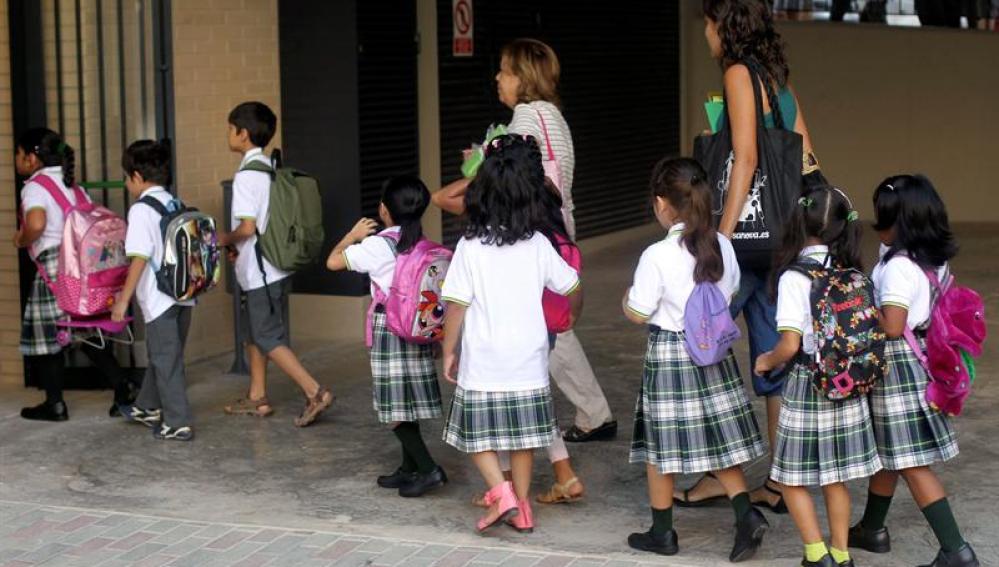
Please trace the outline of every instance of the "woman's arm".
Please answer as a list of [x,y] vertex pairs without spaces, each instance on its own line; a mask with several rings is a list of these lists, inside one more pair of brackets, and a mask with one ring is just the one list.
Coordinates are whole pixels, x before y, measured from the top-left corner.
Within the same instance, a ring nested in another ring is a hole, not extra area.
[[20,248],[28,247],[36,241],[43,234],[47,221],[46,211],[42,208],[35,208],[28,211],[21,228],[15,232],[14,239],[15,247]]
[[728,117],[731,128],[731,139],[735,158],[729,180],[719,232],[730,238],[735,230],[746,200],[758,162],[757,135],[755,96],[750,73],[744,65],[739,64],[729,67],[725,72],[724,79]]
[[432,203],[443,210],[452,214],[457,215],[463,214],[465,210],[464,197],[471,179],[467,178],[462,178],[451,183],[443,187],[432,195]]

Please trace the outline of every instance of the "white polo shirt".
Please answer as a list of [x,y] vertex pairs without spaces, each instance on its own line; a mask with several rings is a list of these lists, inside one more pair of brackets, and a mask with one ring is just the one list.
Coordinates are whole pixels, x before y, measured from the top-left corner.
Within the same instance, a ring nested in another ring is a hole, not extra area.
[[[876,298],[879,308],[890,305],[907,309],[907,325],[914,330],[928,323],[931,312],[931,285],[924,271],[904,253],[898,253],[887,262],[881,261],[874,267],[871,278],[876,290]],[[946,264],[937,270],[938,281],[943,279],[950,267]],[[882,259],[888,250],[883,244],[880,253]]]
[[[259,234],[265,234],[267,227],[270,185],[271,179],[267,173],[254,171],[237,171],[233,180],[232,217],[232,225],[235,229],[243,219],[254,220]],[[255,247],[257,239],[255,234],[235,245],[238,253],[234,268],[237,281],[244,292],[264,287],[264,279],[257,262]],[[275,283],[287,277],[291,274],[275,267],[264,257],[263,262],[268,284]],[[270,166],[271,162],[259,147],[247,151],[240,164],[240,169],[252,160]]]
[[474,391],[523,391],[548,387],[548,335],[541,300],[545,288],[562,295],[571,294],[579,284],[579,276],[559,255],[545,236],[535,232],[532,238],[508,246],[485,245],[478,239],[460,239],[443,285],[443,300],[468,306],[463,325],[458,384],[464,389]]
[[61,166],[52,166],[40,169],[29,177],[23,186],[21,194],[23,215],[27,216],[28,212],[34,209],[43,209],[46,214],[46,224],[42,234],[37,240],[28,247],[29,254],[34,260],[41,252],[61,245],[63,229],[65,221],[63,211],[51,194],[39,183],[35,181],[39,176],[44,175],[52,179],[71,204],[76,205],[75,193],[64,185],[63,178],[63,172]]
[[[633,312],[664,330],[679,332],[684,330],[684,316],[686,304],[696,285],[694,278],[696,262],[694,257],[681,242],[684,224],[680,223],[672,227],[664,239],[650,246],[643,252],[634,276],[633,284],[628,293],[627,307]],[[738,290],[740,271],[732,245],[725,236],[718,234],[723,264],[723,275],[716,285],[729,302]]]
[[[155,270],[159,268],[164,256],[164,243],[160,222],[162,217],[151,206],[137,202],[130,207],[127,220],[128,224],[125,243],[126,255],[132,258],[136,257],[146,259],[147,269],[143,271],[136,288],[136,297],[146,323],[153,321],[178,302],[173,298],[161,292],[156,283]],[[166,206],[174,197],[159,185],[145,190],[138,199],[150,196]],[[179,303],[185,306],[195,306],[194,299]]]
[[[816,348],[813,325],[811,298],[811,290],[812,280],[806,275],[796,271],[788,270],[780,276],[778,283],[778,291],[776,315],[776,321],[779,332],[792,331],[799,333],[802,337],[802,348],[804,352],[810,354],[814,353]],[[810,258],[820,263],[826,261],[828,257],[828,247],[823,245],[805,247],[801,252],[799,256]]]
[[371,280],[371,293],[374,298],[376,284],[382,292],[387,294],[392,284],[396,262],[396,254],[392,243],[384,236],[390,234],[396,234],[400,233],[400,227],[396,226],[385,229],[376,235],[369,236],[360,242],[346,248],[343,253],[348,269],[356,272],[368,274]]

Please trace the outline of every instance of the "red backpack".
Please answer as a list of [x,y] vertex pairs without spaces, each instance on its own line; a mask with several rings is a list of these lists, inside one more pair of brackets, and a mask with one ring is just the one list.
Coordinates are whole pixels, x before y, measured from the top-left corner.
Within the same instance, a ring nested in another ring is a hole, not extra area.
[[[542,298],[542,305],[548,331],[556,334],[565,332],[571,329],[571,307],[569,298],[545,289]],[[559,254],[578,274],[581,270],[582,260],[578,247],[564,236],[556,233],[555,238],[557,245],[556,249]]]

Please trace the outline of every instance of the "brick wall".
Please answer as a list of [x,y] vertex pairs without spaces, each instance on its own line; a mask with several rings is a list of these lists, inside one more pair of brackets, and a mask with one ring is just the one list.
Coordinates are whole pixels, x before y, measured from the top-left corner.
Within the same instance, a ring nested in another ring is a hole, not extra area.
[[22,360],[18,350],[20,321],[20,309],[17,253],[10,243],[10,236],[13,232],[15,215],[13,147],[13,133],[10,76],[10,50],[9,37],[7,0],[0,0],[0,69],[0,239],[0,325],[0,384],[21,384],[23,379]]
[[[222,220],[223,199],[220,181],[231,178],[239,162],[239,156],[229,151],[226,140],[227,114],[236,104],[248,100],[260,100],[279,113],[279,78],[277,0],[174,0],[172,13],[173,35],[177,186],[180,198]],[[232,350],[231,297],[222,290],[216,290],[204,297],[196,310],[187,349],[188,360]],[[279,135],[272,144],[280,144]]]

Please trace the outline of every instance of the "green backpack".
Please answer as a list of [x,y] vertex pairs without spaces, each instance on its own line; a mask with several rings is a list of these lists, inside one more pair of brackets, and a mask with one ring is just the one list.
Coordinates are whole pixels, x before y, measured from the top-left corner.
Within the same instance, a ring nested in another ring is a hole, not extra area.
[[[282,166],[274,168],[258,161],[250,161],[239,171],[256,171],[266,173],[271,176],[267,230],[262,235],[258,229],[256,248],[259,262],[261,255],[279,270],[294,272],[314,264],[320,253],[325,238],[322,220],[322,202],[317,179],[303,172]],[[261,273],[263,268],[260,261]]]

